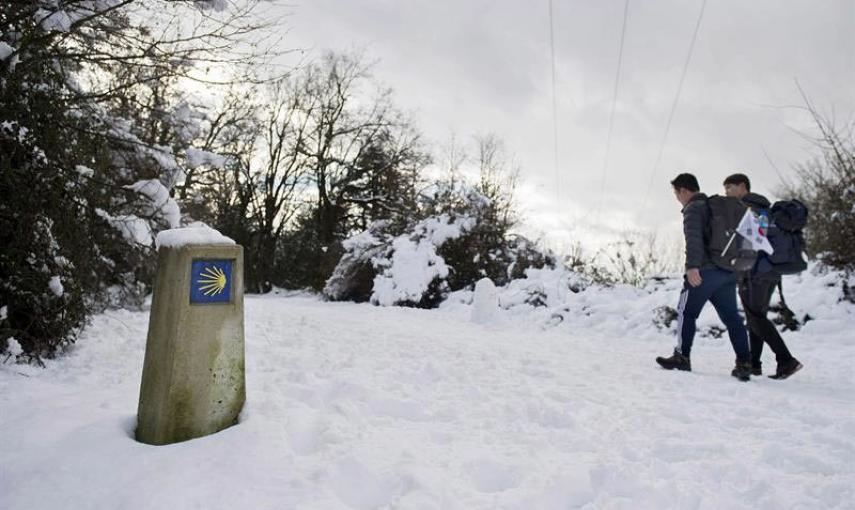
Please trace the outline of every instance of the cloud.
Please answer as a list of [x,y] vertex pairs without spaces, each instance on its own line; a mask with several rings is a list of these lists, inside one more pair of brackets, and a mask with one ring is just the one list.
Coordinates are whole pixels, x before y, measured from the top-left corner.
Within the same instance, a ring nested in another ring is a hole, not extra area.
[[631,2],[605,192],[601,195],[603,162],[624,2],[554,2],[554,17],[558,105],[560,191],[557,195],[553,154],[552,103],[548,6],[547,2],[471,1],[314,0],[291,7],[289,45],[322,49],[360,47],[379,60],[374,75],[394,88],[398,105],[413,111],[429,139],[445,140],[452,130],[463,136],[486,131],[497,132],[517,156],[530,190],[525,205],[541,230],[559,230],[603,203],[591,230],[612,231],[622,224],[630,228],[671,228],[677,210],[667,182],[678,171],[693,170],[708,190],[719,193],[722,177],[738,169],[753,176],[759,190],[771,193],[779,181],[763,152],[764,148],[782,171],[790,175],[792,166],[805,160],[814,149],[793,130],[811,130],[808,118],[799,110],[786,107],[802,103],[793,79],[797,78],[817,105],[850,115],[855,109],[851,86],[855,78],[855,3],[848,0],[829,0],[821,3],[771,0],[754,1],[720,0],[708,3],[679,104],[647,204],[643,202],[701,3],[672,0]]

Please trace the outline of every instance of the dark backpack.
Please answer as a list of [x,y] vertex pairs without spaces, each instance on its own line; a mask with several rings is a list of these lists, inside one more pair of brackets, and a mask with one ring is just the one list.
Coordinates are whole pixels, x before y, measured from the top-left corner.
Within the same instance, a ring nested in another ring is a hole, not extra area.
[[739,199],[717,195],[713,195],[706,200],[709,211],[709,219],[707,229],[708,252],[713,263],[720,268],[730,271],[744,272],[752,268],[757,258],[757,252],[736,231],[737,227],[745,214],[747,208]]
[[805,247],[803,230],[807,224],[808,208],[800,201],[794,199],[775,202],[770,211],[771,221],[767,234],[774,251],[768,258],[775,272],[782,275],[798,274],[807,268],[807,264],[802,255]]

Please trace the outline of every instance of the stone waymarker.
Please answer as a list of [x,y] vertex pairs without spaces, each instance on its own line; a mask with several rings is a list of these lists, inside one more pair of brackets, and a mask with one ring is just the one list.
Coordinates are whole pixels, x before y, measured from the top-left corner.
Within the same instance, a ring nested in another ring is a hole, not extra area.
[[140,442],[159,445],[174,443],[214,433],[235,424],[245,400],[244,316],[243,289],[243,248],[211,229],[189,228],[165,231],[158,235],[158,266],[151,311],[139,403],[136,437]]

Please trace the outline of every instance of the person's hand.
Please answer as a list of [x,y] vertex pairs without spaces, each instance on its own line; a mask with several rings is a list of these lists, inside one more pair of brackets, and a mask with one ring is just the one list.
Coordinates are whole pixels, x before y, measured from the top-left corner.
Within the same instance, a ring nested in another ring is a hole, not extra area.
[[686,278],[689,284],[693,287],[697,287],[702,283],[702,279],[700,275],[700,272],[698,268],[692,268],[686,270]]

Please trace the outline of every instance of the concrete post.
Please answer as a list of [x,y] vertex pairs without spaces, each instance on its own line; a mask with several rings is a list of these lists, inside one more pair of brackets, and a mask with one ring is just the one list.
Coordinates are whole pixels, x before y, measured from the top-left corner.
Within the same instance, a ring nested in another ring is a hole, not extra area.
[[243,296],[243,248],[238,245],[192,245],[161,246],[158,253],[158,267],[151,310],[139,402],[136,435],[137,441],[158,445],[169,444],[211,434],[235,424],[245,400],[244,307]]

